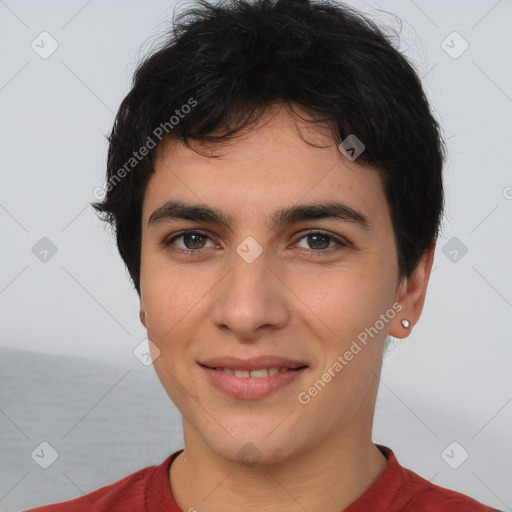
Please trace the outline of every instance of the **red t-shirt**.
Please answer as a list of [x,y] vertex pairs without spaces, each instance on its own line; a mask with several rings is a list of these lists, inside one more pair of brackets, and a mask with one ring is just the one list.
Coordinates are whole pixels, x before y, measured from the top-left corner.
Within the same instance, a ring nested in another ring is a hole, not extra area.
[[[382,446],[378,446],[388,459],[387,467],[367,491],[342,512],[499,512],[457,492],[437,486],[422,478],[415,473],[402,467],[391,450]],[[151,466],[140,470],[116,482],[76,499],[33,509],[25,512],[182,512],[173,497],[168,480],[168,467],[183,449],[171,454],[159,467]]]

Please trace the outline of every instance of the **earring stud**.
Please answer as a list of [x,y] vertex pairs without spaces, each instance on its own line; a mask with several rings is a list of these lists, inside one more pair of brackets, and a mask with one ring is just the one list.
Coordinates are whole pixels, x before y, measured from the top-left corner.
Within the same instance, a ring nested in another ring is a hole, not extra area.
[[401,322],[401,323],[404,328],[408,328],[410,327],[410,323],[407,319],[403,319]]

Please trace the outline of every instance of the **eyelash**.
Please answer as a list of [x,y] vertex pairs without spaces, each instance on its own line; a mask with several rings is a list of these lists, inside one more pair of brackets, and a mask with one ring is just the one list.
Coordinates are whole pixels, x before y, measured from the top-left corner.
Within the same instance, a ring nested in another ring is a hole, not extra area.
[[[309,249],[302,249],[305,251],[316,256],[321,256],[327,253],[330,253],[338,251],[342,248],[349,247],[349,243],[331,234],[331,233],[319,230],[310,230],[303,233],[302,236],[294,243],[297,243],[311,235],[320,235],[326,238],[330,239],[338,244],[338,248],[334,249],[332,248],[319,250]],[[184,249],[172,247],[174,241],[188,234],[197,234],[205,237],[211,239],[206,232],[198,230],[185,230],[163,241],[163,245],[171,250],[175,253],[184,254],[191,256],[201,256],[209,249]]]

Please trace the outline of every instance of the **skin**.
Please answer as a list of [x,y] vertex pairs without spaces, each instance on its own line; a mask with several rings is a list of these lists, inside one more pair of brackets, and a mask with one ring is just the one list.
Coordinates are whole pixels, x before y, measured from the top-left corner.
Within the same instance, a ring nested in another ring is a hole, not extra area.
[[[141,266],[141,317],[153,344],[154,368],[167,393],[182,414],[185,450],[170,467],[169,478],[173,495],[182,510],[212,511],[340,511],[361,496],[385,469],[386,459],[371,441],[372,424],[385,337],[406,338],[421,315],[433,258],[434,246],[424,255],[410,279],[399,281],[393,227],[379,172],[346,159],[325,129],[294,120],[286,110],[277,104],[268,109],[257,127],[252,127],[223,148],[202,146],[202,155],[186,147],[182,141],[170,139],[161,144],[143,202]],[[299,380],[262,400],[235,400],[211,386],[197,361],[227,354],[247,358],[264,354],[292,357],[310,366]],[[368,232],[353,222],[325,219],[280,226],[270,230],[267,223],[272,213],[282,207],[311,202],[340,201],[365,214],[373,226]],[[298,402],[297,394],[308,389],[351,345],[352,341],[397,302],[404,308],[305,406]],[[231,229],[209,223],[184,220],[163,222],[148,228],[149,215],[169,200],[206,204],[218,208],[235,219]],[[238,245],[250,235],[263,247],[263,254],[249,264],[235,252]],[[249,441],[258,449],[259,459],[255,465],[244,464],[237,454]],[[208,236],[191,239],[178,238],[168,247],[162,243],[186,228],[206,231]],[[304,231],[311,229],[324,230],[326,238],[311,240]],[[173,252],[171,247],[206,252],[196,257]],[[336,245],[336,236],[350,244],[346,247]],[[408,319],[412,326],[406,330],[399,321]],[[302,138],[325,147],[311,147]],[[217,160],[203,155],[221,155]]]

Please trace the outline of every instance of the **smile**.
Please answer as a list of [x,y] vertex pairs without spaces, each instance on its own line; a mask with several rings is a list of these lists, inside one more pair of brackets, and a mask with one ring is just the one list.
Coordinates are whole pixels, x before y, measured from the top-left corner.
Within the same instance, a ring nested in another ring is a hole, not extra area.
[[257,378],[262,378],[266,377],[270,375],[274,375],[281,372],[281,373],[289,371],[297,370],[296,368],[280,367],[274,367],[270,368],[266,368],[250,370],[237,370],[229,368],[213,368],[218,371],[222,371],[230,375],[233,375],[237,377],[244,378],[252,377]]
[[301,378],[308,367],[302,366],[297,368],[279,367],[275,367],[245,370],[218,367],[212,368],[203,365],[199,365],[205,373],[209,383],[224,394],[236,399],[243,400],[255,400],[264,398],[290,385],[297,380]]

